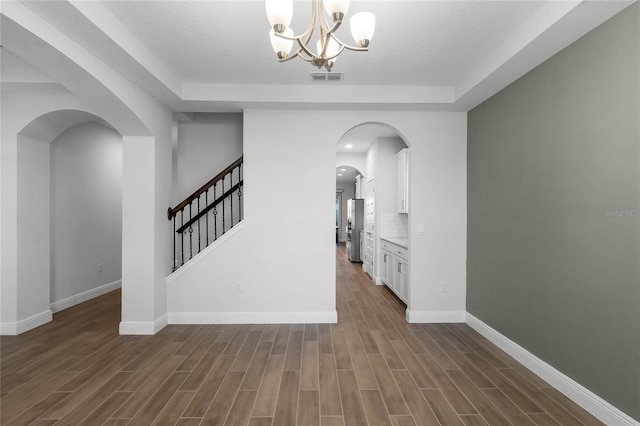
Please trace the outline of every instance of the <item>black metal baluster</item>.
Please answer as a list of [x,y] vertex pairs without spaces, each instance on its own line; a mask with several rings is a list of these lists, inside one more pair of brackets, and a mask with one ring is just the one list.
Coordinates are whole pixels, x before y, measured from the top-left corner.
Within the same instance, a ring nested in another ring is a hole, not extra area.
[[[244,184],[240,183],[238,191],[238,199],[239,219],[240,222],[243,218],[242,205],[242,189],[243,185]],[[242,173],[241,175],[242,168],[242,162],[238,167],[239,182],[243,181],[242,180]]]
[[[208,219],[208,215],[209,214],[205,215],[206,235],[206,244],[208,247],[209,243],[209,236]],[[205,208],[209,207],[208,206],[208,188],[205,192]]]
[[173,252],[172,267],[172,271],[176,271],[176,218],[174,214],[173,219]]
[[198,219],[197,224],[198,222],[198,254],[201,250],[201,238],[200,219],[200,215],[199,217],[200,211],[200,194],[197,199]]
[[[233,208],[233,194],[230,194],[229,198],[230,200],[230,227],[233,227],[234,225]],[[233,186],[233,169],[230,174],[230,188],[234,187]]]
[[[213,211],[214,219],[214,241],[217,240],[217,207],[214,207]],[[217,200],[216,195],[216,191],[217,183],[213,185],[214,195],[214,204]]]
[[[189,232],[190,252],[190,260],[193,256],[192,253],[193,249],[193,245],[192,236],[193,230],[191,225],[190,225],[188,230]],[[191,221],[192,217],[192,200],[189,204],[190,211],[189,216],[189,222]]]
[[[181,235],[181,266],[184,265],[184,232],[182,232]],[[184,225],[184,209],[183,209],[180,211],[181,215],[181,229]]]
[[[225,198],[223,198],[222,201],[222,233],[223,235],[226,231],[225,226],[225,216],[226,212],[225,207]],[[222,189],[221,191],[224,196],[224,183],[225,177],[222,177]]]

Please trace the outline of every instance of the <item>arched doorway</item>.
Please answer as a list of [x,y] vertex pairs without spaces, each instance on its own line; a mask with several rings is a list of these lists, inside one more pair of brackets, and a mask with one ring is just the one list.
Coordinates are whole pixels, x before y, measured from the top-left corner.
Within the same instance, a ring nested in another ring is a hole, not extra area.
[[381,238],[394,237],[409,240],[408,209],[403,210],[398,207],[399,193],[399,173],[403,174],[407,171],[399,168],[399,154],[408,152],[409,145],[396,129],[383,123],[363,123],[352,128],[343,135],[336,146],[336,165],[349,167],[360,171],[351,184],[354,188],[354,198],[360,198],[364,200],[362,245],[360,257],[364,270],[375,284],[383,284],[381,269],[382,260]]
[[18,260],[16,298],[19,311],[37,313],[38,318],[33,327],[49,321],[54,313],[90,299],[120,286],[122,257],[122,136],[106,122],[96,115],[81,110],[58,110],[41,115],[33,120],[17,134],[17,208]]

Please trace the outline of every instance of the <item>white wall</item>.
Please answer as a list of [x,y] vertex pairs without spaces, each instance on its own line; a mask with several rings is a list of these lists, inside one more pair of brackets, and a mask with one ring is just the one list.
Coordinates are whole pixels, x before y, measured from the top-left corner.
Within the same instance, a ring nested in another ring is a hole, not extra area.
[[121,279],[122,251],[122,137],[113,129],[94,122],[89,122],[69,128],[51,143],[51,302],[63,308],[73,303],[64,301],[108,284],[118,286]]
[[178,188],[177,192],[178,202],[183,200],[242,155],[242,114],[218,113],[195,113],[191,121],[179,121],[178,126],[177,177]]
[[[168,281],[169,322],[202,322],[292,320],[303,318],[311,322],[335,320],[335,230],[334,219],[336,143],[349,129],[364,122],[383,122],[395,128],[411,148],[410,227],[411,237],[411,302],[409,310],[411,320],[463,320],[465,304],[466,214],[466,113],[286,111],[249,110],[244,112],[245,222],[237,232],[188,268],[173,275]],[[309,134],[306,129],[314,127],[318,120],[334,123]],[[441,294],[437,283],[447,280],[449,291]],[[417,236],[416,224],[424,224],[425,236]],[[241,283],[242,293],[234,292],[237,283]],[[284,121],[291,124],[285,128],[276,124]]]
[[26,318],[49,310],[49,275],[50,271],[49,250],[49,142],[26,136],[18,136],[18,178],[17,183],[18,193],[17,216],[18,244],[17,249],[19,285],[18,290],[18,318]]

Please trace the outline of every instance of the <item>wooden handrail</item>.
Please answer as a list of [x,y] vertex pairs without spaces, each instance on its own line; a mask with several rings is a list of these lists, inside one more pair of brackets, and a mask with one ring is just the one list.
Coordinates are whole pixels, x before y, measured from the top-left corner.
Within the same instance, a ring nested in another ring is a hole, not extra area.
[[230,165],[209,181],[206,183],[174,208],[168,208],[168,219],[171,220],[177,213],[183,209],[207,190],[219,181],[230,172],[237,167],[243,162],[243,156],[242,156]]

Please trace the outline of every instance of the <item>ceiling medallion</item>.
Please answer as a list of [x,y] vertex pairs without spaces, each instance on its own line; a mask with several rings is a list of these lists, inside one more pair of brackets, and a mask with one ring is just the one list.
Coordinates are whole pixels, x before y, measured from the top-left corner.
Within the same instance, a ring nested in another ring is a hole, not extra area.
[[[266,6],[267,16],[271,25],[270,36],[272,46],[280,62],[287,61],[297,57],[312,64],[320,69],[324,67],[329,72],[333,66],[338,56],[346,49],[356,51],[367,51],[375,29],[375,14],[368,12],[361,12],[353,15],[350,20],[351,33],[358,46],[350,46],[338,39],[335,32],[341,25],[348,11],[350,0],[312,0],[312,11],[311,22],[307,30],[302,35],[294,35],[293,29],[289,27],[293,12],[293,0],[266,0]],[[319,34],[314,51],[308,46],[317,28]],[[294,53],[290,54],[294,41],[298,43],[299,47]],[[332,25],[329,25],[328,16],[332,18]]]

